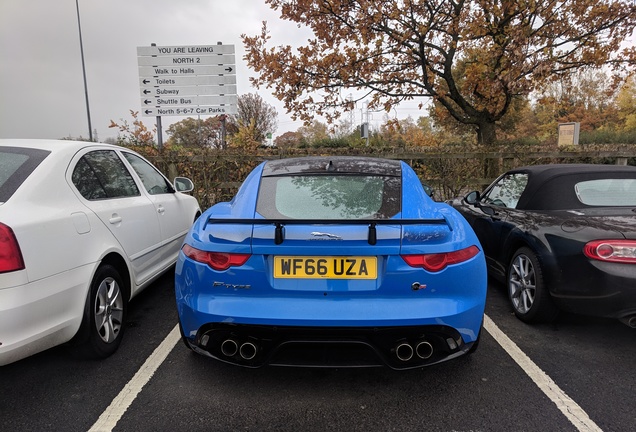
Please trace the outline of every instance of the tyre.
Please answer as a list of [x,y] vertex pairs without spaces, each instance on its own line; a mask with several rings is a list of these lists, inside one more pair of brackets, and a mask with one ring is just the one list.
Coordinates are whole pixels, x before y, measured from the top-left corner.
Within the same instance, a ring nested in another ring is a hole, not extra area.
[[121,277],[116,269],[110,265],[102,265],[98,269],[91,283],[86,305],[84,317],[80,330],[78,334],[83,336],[76,350],[80,355],[90,358],[105,358],[111,355],[118,349],[124,334],[127,305],[127,297]]
[[515,253],[508,267],[507,280],[508,296],[516,316],[523,321],[528,323],[549,322],[555,319],[559,310],[553,302],[545,284],[541,267],[536,255],[530,248],[522,247]]

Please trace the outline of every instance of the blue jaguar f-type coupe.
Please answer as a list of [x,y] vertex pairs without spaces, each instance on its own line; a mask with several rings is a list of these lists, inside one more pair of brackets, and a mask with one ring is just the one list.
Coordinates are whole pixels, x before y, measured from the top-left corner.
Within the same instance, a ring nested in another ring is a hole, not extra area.
[[403,161],[355,157],[305,157],[266,161],[251,171],[232,201],[215,204],[197,220],[186,237],[176,265],[176,299],[183,340],[193,351],[222,361],[248,367],[268,365],[323,367],[387,366],[394,369],[417,368],[452,359],[477,349],[484,313],[487,283],[485,258],[480,243],[465,219],[451,206],[430,199],[413,169]]

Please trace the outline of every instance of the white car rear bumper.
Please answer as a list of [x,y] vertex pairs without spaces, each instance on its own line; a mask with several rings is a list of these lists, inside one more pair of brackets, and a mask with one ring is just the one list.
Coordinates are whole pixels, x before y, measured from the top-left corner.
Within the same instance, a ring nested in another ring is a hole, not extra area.
[[[8,288],[0,288],[0,366],[8,364],[49,348],[69,341],[75,335],[82,321],[89,286],[95,266],[87,265],[46,278]],[[8,277],[16,276],[0,275],[5,282]],[[6,284],[0,283],[0,287]]]

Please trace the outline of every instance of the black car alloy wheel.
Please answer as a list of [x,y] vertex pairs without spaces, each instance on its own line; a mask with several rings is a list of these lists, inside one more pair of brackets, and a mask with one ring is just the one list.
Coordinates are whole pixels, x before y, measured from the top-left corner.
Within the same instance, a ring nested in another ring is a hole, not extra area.
[[551,321],[556,317],[558,310],[554,304],[546,287],[544,282],[542,269],[535,253],[527,247],[522,247],[514,255],[509,265],[507,275],[507,281],[508,295],[516,316],[526,322],[538,322]]

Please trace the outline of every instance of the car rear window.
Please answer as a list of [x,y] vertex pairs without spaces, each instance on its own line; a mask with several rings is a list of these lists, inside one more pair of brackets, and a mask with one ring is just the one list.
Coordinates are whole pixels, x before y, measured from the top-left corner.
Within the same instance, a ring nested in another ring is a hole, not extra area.
[[301,175],[297,176],[275,176],[262,178],[257,203],[257,212],[268,219],[284,218],[289,219],[344,219],[391,218],[401,210],[401,186],[399,177],[370,175]]
[[35,169],[50,153],[49,151],[29,148],[9,147],[0,147],[0,202],[6,202]]
[[593,206],[636,206],[636,179],[624,178],[617,178],[609,179],[605,178],[579,182],[575,184],[575,188],[576,196],[582,204]]

